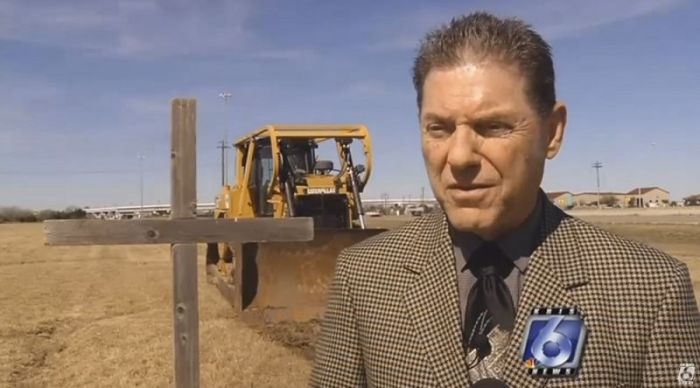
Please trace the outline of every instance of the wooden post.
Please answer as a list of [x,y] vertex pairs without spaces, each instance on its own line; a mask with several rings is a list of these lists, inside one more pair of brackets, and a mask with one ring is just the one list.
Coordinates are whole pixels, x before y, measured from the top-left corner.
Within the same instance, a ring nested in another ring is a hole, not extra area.
[[[174,354],[175,387],[199,387],[199,338],[197,248],[196,243],[177,243],[170,245],[173,262]],[[196,100],[176,99],[172,103],[172,141],[171,156],[172,162],[171,219],[196,218]]]

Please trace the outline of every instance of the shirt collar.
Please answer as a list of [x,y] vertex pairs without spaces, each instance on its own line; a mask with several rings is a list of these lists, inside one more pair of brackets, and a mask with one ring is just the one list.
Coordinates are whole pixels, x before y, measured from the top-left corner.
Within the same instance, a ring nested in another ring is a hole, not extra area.
[[[542,210],[540,194],[538,193],[536,205],[528,218],[519,226],[495,241],[501,250],[510,258],[521,273],[525,273],[529,260],[529,256],[534,250],[537,239],[539,227],[542,217]],[[451,229],[451,233],[453,244],[462,250],[466,259],[485,241],[476,234],[469,232],[462,232]]]

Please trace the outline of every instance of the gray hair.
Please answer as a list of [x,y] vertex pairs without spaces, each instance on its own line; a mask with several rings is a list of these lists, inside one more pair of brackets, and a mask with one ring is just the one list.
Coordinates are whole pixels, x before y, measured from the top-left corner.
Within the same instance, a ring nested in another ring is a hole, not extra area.
[[424,81],[432,68],[450,68],[464,63],[468,56],[498,61],[503,63],[516,65],[527,80],[528,87],[526,91],[533,106],[541,115],[548,115],[552,110],[556,100],[554,83],[555,79],[550,45],[527,24],[516,18],[501,19],[488,13],[478,12],[464,16],[453,18],[449,24],[440,27],[426,34],[420,46],[413,68],[413,81],[417,96],[417,101],[419,112],[422,105]]

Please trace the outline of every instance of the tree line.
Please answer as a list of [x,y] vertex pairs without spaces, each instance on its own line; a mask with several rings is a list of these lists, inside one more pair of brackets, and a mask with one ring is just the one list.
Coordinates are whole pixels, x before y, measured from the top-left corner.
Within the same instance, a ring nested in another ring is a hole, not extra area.
[[58,210],[48,209],[37,211],[15,207],[0,207],[0,223],[15,222],[39,222],[52,219],[81,219],[86,217],[86,213],[84,210],[74,206],[70,206],[62,210]]

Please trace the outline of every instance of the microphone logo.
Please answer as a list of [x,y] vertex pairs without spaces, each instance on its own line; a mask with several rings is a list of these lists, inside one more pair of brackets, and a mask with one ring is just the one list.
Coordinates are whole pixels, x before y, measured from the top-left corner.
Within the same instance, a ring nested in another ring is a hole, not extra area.
[[695,375],[696,369],[694,363],[684,363],[680,365],[678,377],[678,381],[679,385],[693,385],[695,379]]

